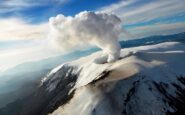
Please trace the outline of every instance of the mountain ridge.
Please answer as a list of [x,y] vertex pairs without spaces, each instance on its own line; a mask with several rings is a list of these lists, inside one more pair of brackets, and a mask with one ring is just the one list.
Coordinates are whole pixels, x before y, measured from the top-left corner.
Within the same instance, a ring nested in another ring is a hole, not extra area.
[[[115,62],[101,64],[94,62],[94,59],[98,57],[102,52],[100,51],[74,61],[65,63],[51,70],[42,80],[35,92],[28,97],[21,99],[9,104],[5,107],[0,109],[0,114],[5,115],[10,115],[13,113],[16,115],[45,115],[49,114],[54,115],[58,114],[61,115],[72,115],[76,114],[83,115],[154,115],[168,115],[183,114],[185,109],[184,102],[185,104],[185,73],[183,60],[185,56],[185,47],[184,43],[172,42],[167,42],[154,45],[149,45],[122,49],[121,54],[121,58]],[[15,108],[19,106],[19,110]]]

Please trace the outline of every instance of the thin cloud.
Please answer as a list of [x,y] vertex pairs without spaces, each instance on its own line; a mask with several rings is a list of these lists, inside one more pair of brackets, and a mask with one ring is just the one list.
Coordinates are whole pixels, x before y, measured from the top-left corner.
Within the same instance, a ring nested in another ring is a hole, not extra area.
[[1,5],[7,7],[25,7],[38,6],[43,4],[40,2],[36,2],[21,0],[8,0],[3,2],[2,1]]
[[38,0],[40,1],[32,0],[3,0],[5,1],[0,1],[0,14],[4,14],[10,12],[14,12],[24,10],[26,8],[36,7],[45,6],[49,6],[54,3],[56,4],[60,4],[60,5],[65,3],[69,1],[67,0],[52,0],[54,1],[46,0]]
[[[17,65],[26,62],[36,61],[49,58],[50,57],[56,56],[62,54],[60,53],[55,51],[46,46],[46,44],[42,44],[41,41],[29,41],[29,43],[27,42],[23,45],[18,48],[3,50],[1,51],[0,49],[0,72],[5,71],[8,69],[9,69],[16,66]],[[27,45],[28,44],[30,45]]]
[[[128,28],[128,32],[132,33],[132,36],[125,36],[123,33],[121,39],[133,39],[150,36],[155,35],[168,34],[172,34],[181,32],[185,31],[185,23],[181,21],[181,22],[176,21],[176,22],[171,23],[169,22],[165,24],[159,21],[162,19],[175,16],[175,15],[179,15],[183,13],[185,13],[184,4],[182,1],[176,0],[157,0],[149,1],[141,3],[141,1],[135,0],[129,0],[127,1],[122,1],[105,7],[98,9],[98,11],[103,12],[114,13],[118,15],[123,21],[123,25],[128,25],[132,26],[132,28]],[[153,20],[159,20],[154,23],[150,24],[150,23],[143,25],[141,24],[143,23],[152,21]]]
[[123,1],[123,0],[117,3],[112,4],[108,6],[103,7],[99,9],[98,10],[98,11],[106,13],[115,13],[119,10],[132,4],[133,4],[139,0],[133,0]]
[[32,2],[23,0],[4,0],[6,1],[1,1],[0,4],[0,14],[5,14],[6,13],[19,11],[25,9],[23,8],[27,8],[37,6],[44,5],[42,4],[37,2],[37,3]]
[[158,35],[165,35],[178,33],[183,32],[185,31],[185,22],[178,22],[174,23],[168,23],[164,24],[160,23],[157,24],[149,25],[138,27],[132,28],[128,30],[131,31],[133,35],[132,38],[128,38],[127,36],[122,35],[122,38],[133,39],[145,37],[149,36]]
[[124,20],[124,23],[127,24],[137,23],[150,20],[157,18],[169,16],[171,16],[175,14],[185,12],[184,5],[185,4],[181,1],[177,0],[165,0],[153,1],[146,3],[140,4],[142,5],[137,5],[137,0],[134,1],[130,0],[132,1],[127,1],[125,4],[125,1],[120,2],[116,4],[111,5],[100,9],[99,10],[103,12],[111,12],[115,13]]
[[7,19],[0,19],[0,25],[2,28],[0,30],[0,41],[5,40],[15,40],[32,39],[37,39],[46,38],[47,36],[46,37],[47,30],[48,26],[47,28],[47,23],[35,25],[27,23],[24,21],[20,19],[14,18],[11,18]]

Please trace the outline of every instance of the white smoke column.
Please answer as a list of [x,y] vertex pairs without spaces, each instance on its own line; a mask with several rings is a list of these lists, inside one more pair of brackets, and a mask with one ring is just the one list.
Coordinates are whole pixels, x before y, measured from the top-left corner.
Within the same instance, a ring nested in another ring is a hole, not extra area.
[[72,48],[80,44],[88,44],[95,45],[103,50],[103,56],[95,60],[101,63],[108,62],[112,62],[120,58],[120,51],[121,47],[118,40],[120,34],[122,30],[121,25],[121,20],[116,15],[97,12],[96,13],[92,12],[85,11],[78,14],[73,17],[70,16],[66,17],[65,16],[60,14],[55,17],[51,17],[49,21],[50,29],[49,38],[51,39],[52,43],[57,44],[57,45],[60,49],[65,50]]

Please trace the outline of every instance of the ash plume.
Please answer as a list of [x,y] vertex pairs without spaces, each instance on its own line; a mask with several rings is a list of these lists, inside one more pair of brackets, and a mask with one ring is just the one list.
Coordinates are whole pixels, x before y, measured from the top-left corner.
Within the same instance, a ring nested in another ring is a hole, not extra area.
[[84,11],[72,17],[70,16],[65,16],[61,14],[60,14],[55,17],[51,17],[49,20],[50,31],[49,34],[49,40],[50,38],[52,44],[58,48],[65,51],[66,50],[77,47],[79,45],[87,44],[94,45],[102,49],[103,51],[103,55],[99,57],[101,58],[94,60],[99,63],[108,62],[112,62],[118,59],[120,55],[120,51],[121,47],[118,40],[120,34],[123,30],[121,26],[121,22],[120,18],[113,14],[109,14],[97,12],[94,12]]

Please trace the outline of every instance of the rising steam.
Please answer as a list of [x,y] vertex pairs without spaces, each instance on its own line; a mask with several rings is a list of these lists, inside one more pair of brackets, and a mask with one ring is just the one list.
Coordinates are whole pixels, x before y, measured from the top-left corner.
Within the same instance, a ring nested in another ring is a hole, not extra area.
[[63,50],[67,50],[68,49],[73,48],[80,44],[88,44],[95,45],[103,50],[103,57],[99,57],[101,58],[95,60],[96,62],[103,63],[102,61],[107,62],[112,62],[118,59],[120,55],[120,49],[121,49],[120,45],[118,41],[119,36],[122,30],[121,25],[121,20],[116,15],[103,13],[97,13],[84,11],[78,14],[73,17],[69,16],[67,17],[63,15],[58,15],[55,17],[51,17],[49,21],[50,29],[49,37],[54,44],[59,48]]

